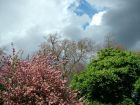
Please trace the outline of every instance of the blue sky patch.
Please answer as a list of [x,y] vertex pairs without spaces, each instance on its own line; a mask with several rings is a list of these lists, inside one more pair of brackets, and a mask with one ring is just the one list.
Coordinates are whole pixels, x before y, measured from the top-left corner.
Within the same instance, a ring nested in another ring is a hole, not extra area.
[[[85,14],[88,15],[92,20],[93,15],[99,12],[99,10],[97,10],[95,6],[93,6],[85,0],[79,0],[79,3],[77,7],[76,3],[71,4],[68,9],[72,10],[76,15],[81,16]],[[86,23],[85,24],[81,26],[84,30],[88,27],[86,26],[89,26],[89,23],[88,22]]]
[[98,12],[96,8],[91,5],[85,0],[80,0],[79,4],[74,11],[77,15],[82,16],[83,14],[87,14],[91,19],[93,15]]

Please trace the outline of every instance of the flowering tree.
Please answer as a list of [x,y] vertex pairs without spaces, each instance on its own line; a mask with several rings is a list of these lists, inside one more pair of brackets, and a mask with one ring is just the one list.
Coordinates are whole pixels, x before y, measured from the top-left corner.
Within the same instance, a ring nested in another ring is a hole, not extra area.
[[5,59],[4,60],[4,65],[1,69],[0,76],[1,84],[3,84],[6,90],[0,91],[0,97],[3,101],[5,105],[82,105],[82,103],[75,99],[76,95],[76,94],[67,87],[65,86],[66,80],[64,80],[63,81],[61,72],[59,69],[59,64],[54,66],[53,65],[54,62],[56,58],[53,55],[49,54],[46,56],[40,54],[35,56],[30,60],[29,61],[19,60],[17,56],[9,57]]

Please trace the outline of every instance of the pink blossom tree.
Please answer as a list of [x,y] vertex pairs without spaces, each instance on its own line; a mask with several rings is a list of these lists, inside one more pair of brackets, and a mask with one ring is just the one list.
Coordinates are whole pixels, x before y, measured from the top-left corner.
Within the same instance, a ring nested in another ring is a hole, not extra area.
[[14,54],[13,57],[8,57],[5,59],[4,57],[4,64],[0,71],[0,83],[4,85],[5,89],[4,91],[0,91],[0,97],[3,101],[5,105],[83,105],[83,103],[77,100],[76,97],[76,93],[75,93],[65,85],[67,80],[63,80],[61,71],[58,67],[62,64],[54,64],[56,57],[51,54],[48,53],[47,57],[46,55],[39,54],[33,57],[29,61],[18,59],[17,55]]

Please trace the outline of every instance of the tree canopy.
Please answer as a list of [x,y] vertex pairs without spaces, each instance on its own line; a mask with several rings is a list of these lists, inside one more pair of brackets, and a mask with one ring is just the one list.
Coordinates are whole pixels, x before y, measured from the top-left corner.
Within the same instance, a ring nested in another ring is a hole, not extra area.
[[92,102],[93,101],[98,101],[104,103],[112,103],[113,105],[121,102],[127,98],[130,99],[134,98],[132,97],[134,90],[134,85],[140,75],[140,58],[135,54],[131,52],[127,51],[123,51],[118,49],[108,48],[109,49],[104,49],[98,52],[96,59],[91,60],[91,61],[87,66],[86,70],[84,71],[79,75],[75,75],[75,76],[73,79],[71,84],[72,88],[77,89],[79,92],[80,90],[80,97],[84,97],[88,100]]

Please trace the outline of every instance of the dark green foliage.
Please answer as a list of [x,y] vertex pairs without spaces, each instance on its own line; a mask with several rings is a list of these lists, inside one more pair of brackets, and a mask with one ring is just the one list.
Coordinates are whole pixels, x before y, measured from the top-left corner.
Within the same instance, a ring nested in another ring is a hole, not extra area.
[[0,83],[0,89],[1,91],[5,90],[5,89],[4,85]]
[[[132,99],[127,98],[126,97],[123,101],[115,105],[134,105],[135,105],[135,104]],[[113,105],[115,104],[107,104],[95,101],[91,102],[88,102],[85,104],[90,105]]]
[[[2,91],[6,90],[3,84],[0,83],[0,91]],[[3,105],[3,100],[0,95],[0,105]]]
[[135,82],[134,86],[135,88],[135,92],[137,92],[140,96],[140,78]]
[[95,101],[91,102],[87,102],[86,105],[113,105],[111,104],[107,104]]
[[[133,95],[133,97],[136,103],[139,105],[140,104],[140,78],[135,82],[134,86],[134,90],[135,88]],[[138,103],[139,103],[139,104],[138,104]]]
[[[1,83],[0,85],[0,91],[3,91],[4,89],[4,87]],[[0,95],[0,105],[3,105],[3,101]]]
[[117,49],[109,48],[110,49],[105,49],[100,51],[97,56],[97,58],[91,61],[87,67],[87,69],[79,75],[76,75],[73,79],[72,83],[71,84],[72,88],[73,88],[80,91],[80,96],[78,97],[84,97],[88,100],[92,102],[93,101],[97,101],[105,103],[110,103],[115,104],[123,102],[124,99],[127,99],[124,97],[127,97],[131,99],[132,94],[134,90],[134,89],[133,85],[140,75],[140,58],[136,55],[130,52],[126,51],[122,51]]
[[132,99],[126,98],[120,103],[116,105],[135,105],[135,104]]

